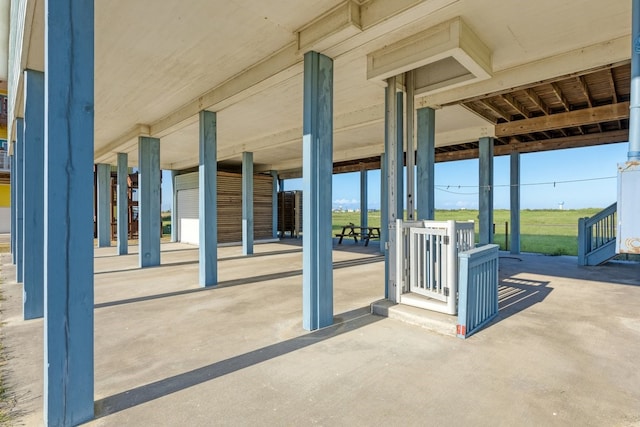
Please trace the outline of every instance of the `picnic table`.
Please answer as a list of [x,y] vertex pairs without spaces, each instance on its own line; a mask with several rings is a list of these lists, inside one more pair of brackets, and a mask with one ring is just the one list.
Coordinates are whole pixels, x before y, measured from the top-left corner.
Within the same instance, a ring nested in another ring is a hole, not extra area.
[[359,236],[365,243],[365,246],[368,246],[370,239],[380,239],[380,227],[367,227],[357,226],[352,223],[349,224],[344,226],[343,225],[341,233],[336,233],[335,236],[339,238],[338,244],[341,244],[345,237],[354,239],[354,244],[357,244]]

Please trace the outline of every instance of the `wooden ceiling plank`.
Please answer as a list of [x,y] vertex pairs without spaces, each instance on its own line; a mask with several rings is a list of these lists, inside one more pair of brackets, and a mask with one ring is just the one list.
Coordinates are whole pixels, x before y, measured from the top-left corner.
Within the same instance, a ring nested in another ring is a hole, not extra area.
[[549,109],[536,92],[531,88],[524,90],[525,93],[529,98],[544,114],[545,115],[549,115]]
[[591,95],[589,91],[588,85],[584,76],[579,76],[576,78],[577,80],[580,88],[586,100],[589,107],[593,107],[593,101]]
[[511,117],[507,114],[505,113],[488,100],[481,100],[480,102],[497,115],[502,118],[508,122],[512,121],[511,120]]
[[567,128],[629,118],[629,102],[613,104],[561,113],[545,116],[531,118],[507,123],[497,124],[495,131],[496,137],[507,136]]
[[501,95],[502,99],[524,117],[528,119],[531,115],[527,109],[511,94],[505,94]]
[[471,112],[477,115],[481,118],[495,125],[498,121],[493,117],[488,114],[475,106],[470,102],[461,104],[462,106]]
[[550,84],[553,92],[558,99],[562,104],[567,112],[571,110],[570,105],[559,86],[556,82]]
[[618,103],[618,99],[615,82],[614,80],[613,73],[612,69],[608,69],[607,75],[609,84],[610,86],[612,97],[612,102],[614,103]]

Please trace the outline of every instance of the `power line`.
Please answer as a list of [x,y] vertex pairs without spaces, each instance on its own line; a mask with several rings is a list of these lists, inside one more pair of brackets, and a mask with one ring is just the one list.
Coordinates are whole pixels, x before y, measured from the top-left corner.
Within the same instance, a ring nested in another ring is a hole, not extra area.
[[[559,184],[563,184],[585,182],[615,179],[618,177],[616,176],[611,176],[607,177],[587,178],[580,179],[564,180],[543,182],[533,183],[528,183],[520,184],[520,186],[530,186],[553,185],[554,187]],[[435,185],[436,188],[443,191],[455,194],[479,194],[477,193],[461,193],[449,191],[450,188],[455,188],[459,189],[466,188],[480,188],[476,185]],[[519,185],[503,184],[497,184],[492,186],[495,188],[500,187],[510,187],[514,186],[516,187]]]

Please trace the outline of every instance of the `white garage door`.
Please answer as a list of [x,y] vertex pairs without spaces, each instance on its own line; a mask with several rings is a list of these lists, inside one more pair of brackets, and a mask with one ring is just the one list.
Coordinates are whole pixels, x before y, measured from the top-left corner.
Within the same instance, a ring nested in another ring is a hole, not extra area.
[[178,206],[177,211],[178,237],[178,241],[186,243],[198,244],[198,237],[199,235],[198,224],[199,207],[198,188],[190,189],[179,190],[177,193],[177,202]]

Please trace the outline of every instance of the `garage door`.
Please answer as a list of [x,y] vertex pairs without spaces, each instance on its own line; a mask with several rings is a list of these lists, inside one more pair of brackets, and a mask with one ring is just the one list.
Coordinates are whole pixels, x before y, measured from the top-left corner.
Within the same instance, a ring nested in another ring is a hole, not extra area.
[[199,230],[198,213],[199,215],[198,192],[198,188],[190,189],[179,190],[177,193],[177,202],[178,206],[177,211],[178,237],[178,241],[186,243],[198,244]]

